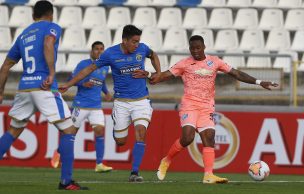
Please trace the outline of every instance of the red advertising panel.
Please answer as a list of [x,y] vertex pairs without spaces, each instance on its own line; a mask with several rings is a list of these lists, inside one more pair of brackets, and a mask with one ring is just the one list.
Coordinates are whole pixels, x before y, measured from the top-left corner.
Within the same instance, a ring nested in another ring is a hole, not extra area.
[[[216,152],[215,171],[220,172],[242,173],[247,172],[249,163],[258,160],[264,160],[270,167],[271,173],[280,174],[304,174],[303,156],[304,140],[304,113],[276,113],[242,112],[221,112],[216,114],[216,144],[215,148]],[[15,142],[3,160],[0,161],[0,165],[5,166],[21,166],[50,167],[49,161],[55,149],[57,149],[59,136],[57,129],[52,125],[47,123],[43,115],[36,113],[31,119],[21,136]],[[152,121],[148,130],[146,151],[143,162],[141,166],[141,170],[156,170],[161,159],[165,156],[171,145],[182,134],[179,125],[178,111],[168,110],[154,110]],[[131,169],[132,150],[134,143],[134,129],[130,126],[129,135],[127,146],[117,147],[113,139],[112,134],[113,123],[110,114],[111,110],[105,110],[106,116],[105,153],[104,158],[107,164],[112,166],[116,169]],[[75,143],[75,167],[82,168],[95,168],[94,135],[88,123],[84,123],[78,132]],[[203,171],[202,157],[201,153],[202,145],[198,135],[195,140],[191,145],[186,148],[175,158],[170,167],[170,171]],[[0,107],[0,135],[2,135],[9,126],[10,120],[7,114],[10,107]]]

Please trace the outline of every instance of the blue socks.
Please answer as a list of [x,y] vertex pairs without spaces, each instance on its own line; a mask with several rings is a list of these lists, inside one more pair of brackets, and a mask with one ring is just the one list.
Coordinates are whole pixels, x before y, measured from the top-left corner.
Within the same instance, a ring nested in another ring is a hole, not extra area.
[[95,143],[96,157],[96,164],[98,164],[102,163],[104,155],[104,137],[98,136],[100,137],[96,137],[95,139]]
[[0,160],[2,159],[4,154],[5,154],[12,144],[14,142],[15,138],[8,132],[4,133],[2,137],[0,139]]
[[140,164],[141,164],[143,156],[144,156],[145,148],[146,144],[143,142],[136,142],[133,149],[133,157],[132,170],[131,174],[138,174]]
[[74,158],[74,147],[75,135],[73,134],[64,134],[60,136],[59,151],[61,158],[62,163],[61,172],[61,183],[65,185],[70,183],[72,179],[72,175]]

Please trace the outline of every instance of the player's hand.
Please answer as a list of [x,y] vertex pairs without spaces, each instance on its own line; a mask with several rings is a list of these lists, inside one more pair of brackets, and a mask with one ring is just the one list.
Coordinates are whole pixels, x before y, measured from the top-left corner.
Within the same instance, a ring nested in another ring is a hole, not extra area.
[[109,93],[107,93],[104,97],[105,101],[109,101],[108,102],[112,100],[112,95]]
[[147,77],[149,73],[148,71],[137,69],[139,70],[135,70],[132,74],[132,77],[135,78],[147,78]]
[[152,75],[149,82],[150,84],[154,85],[160,82],[161,80],[161,74],[159,73],[152,73]]
[[59,86],[58,89],[60,93],[64,93],[68,90],[70,86],[67,84],[63,84]]
[[89,81],[82,84],[82,85],[87,88],[92,88],[94,85],[94,83]]
[[271,87],[278,87],[279,85],[277,83],[268,81],[262,81],[260,84],[262,87],[268,90],[271,90]]
[[51,86],[52,85],[54,80],[54,76],[53,75],[49,75],[43,82],[41,86],[42,89],[45,90],[49,90]]

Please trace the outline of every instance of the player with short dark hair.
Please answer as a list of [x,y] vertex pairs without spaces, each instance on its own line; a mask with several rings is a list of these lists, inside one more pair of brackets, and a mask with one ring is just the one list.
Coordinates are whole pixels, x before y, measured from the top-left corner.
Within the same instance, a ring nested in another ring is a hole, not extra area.
[[[87,77],[76,84],[77,88],[77,92],[72,105],[73,109],[72,114],[72,120],[78,132],[78,130],[82,124],[87,118],[93,130],[95,135],[95,140],[96,162],[95,172],[109,172],[114,168],[106,166],[103,162],[105,136],[105,121],[104,114],[102,108],[102,103],[101,92],[105,93],[105,100],[110,101],[112,97],[107,88],[105,81],[107,75],[109,70],[109,66],[106,66],[96,70],[89,75]],[[89,65],[99,57],[103,53],[104,49],[104,44],[99,41],[95,41],[91,47],[90,58],[81,61],[76,67],[72,74],[72,77],[76,75],[83,69]],[[51,165],[56,169],[59,165],[60,161],[60,154],[56,151],[55,151],[51,160]]]
[[114,130],[113,135],[116,142],[120,147],[125,144],[127,140],[129,124],[134,123],[136,141],[134,145],[133,152],[132,170],[129,179],[130,182],[143,182],[143,177],[139,175],[139,167],[142,161],[146,145],[145,143],[146,133],[152,114],[153,109],[150,104],[149,95],[146,85],[146,79],[142,78],[136,79],[131,76],[134,71],[139,69],[144,70],[144,66],[145,58],[149,58],[156,71],[154,79],[160,74],[160,66],[158,56],[146,45],[140,42],[141,30],[132,25],[126,25],[123,30],[122,37],[122,43],[113,46],[105,50],[105,52],[94,62],[83,70],[71,80],[67,83],[60,87],[63,92],[84,78],[93,71],[104,66],[110,66],[112,71],[112,75],[114,83],[114,105],[112,113],[112,117],[114,122]]
[[[205,46],[203,37],[194,34],[189,41],[189,48],[191,56],[181,60],[174,65],[168,71],[162,72],[160,77],[152,75],[150,82],[152,84],[171,79],[180,75],[184,83],[184,94],[181,103],[181,107],[179,111],[180,121],[182,129],[182,133],[181,138],[177,139],[170,149],[166,156],[161,161],[157,174],[158,180],[163,180],[170,165],[173,159],[181,150],[189,145],[193,142],[195,136],[195,132],[198,132],[201,138],[203,144],[203,148],[202,152],[204,165],[205,174],[203,179],[203,183],[227,183],[228,179],[219,177],[213,174],[213,166],[215,158],[214,146],[215,142],[215,125],[213,115],[214,111],[215,81],[217,70],[228,74],[238,80],[247,83],[260,85],[264,88],[270,90],[270,86],[276,87],[279,85],[272,82],[259,80],[241,71],[235,69],[217,57],[218,56],[204,55]],[[149,73],[145,71],[139,70],[133,73],[134,77],[138,78],[142,78],[148,75]]]
[[12,119],[8,130],[0,139],[0,160],[15,140],[19,137],[31,116],[38,110],[47,118],[48,122],[53,123],[61,132],[59,147],[60,152],[62,156],[62,161],[61,180],[58,188],[65,190],[86,190],[86,187],[82,187],[72,179],[73,164],[74,158],[74,143],[76,131],[73,124],[68,106],[59,93],[57,83],[55,79],[55,65],[57,57],[57,53],[61,32],[61,27],[52,22],[53,18],[53,5],[48,1],[38,1],[34,7],[34,11],[33,18],[35,22],[26,28],[18,37],[16,41],[8,53],[0,71],[0,103],[2,103],[5,84],[8,76],[9,71],[21,58],[23,63],[23,73],[20,80],[18,91],[15,97],[14,102],[9,114]]

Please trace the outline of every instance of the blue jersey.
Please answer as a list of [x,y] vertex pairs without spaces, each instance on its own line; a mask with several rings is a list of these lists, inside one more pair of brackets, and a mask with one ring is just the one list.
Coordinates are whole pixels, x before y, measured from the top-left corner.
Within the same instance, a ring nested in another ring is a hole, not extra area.
[[[77,93],[74,99],[72,107],[84,108],[95,109],[101,109],[101,104],[102,100],[101,95],[101,91],[103,91],[107,95],[108,91],[105,83],[104,82],[106,78],[109,68],[110,67],[103,67],[96,70],[90,74],[85,78],[76,84],[78,88]],[[90,59],[87,59],[80,62],[75,69],[72,76],[74,77],[76,75],[82,70],[94,62]],[[83,83],[87,82],[90,81],[94,83],[94,87],[88,88],[83,86]]]
[[148,90],[146,86],[146,78],[137,79],[132,77],[133,71],[140,69],[145,70],[144,64],[146,56],[147,58],[151,54],[151,50],[146,44],[140,43],[137,49],[132,53],[128,54],[124,54],[121,48],[120,44],[111,47],[105,50],[103,54],[97,59],[95,63],[98,67],[107,66],[111,66],[112,73],[114,84],[114,93],[115,91],[114,98],[133,99],[137,99],[142,98],[148,96]]
[[[61,33],[61,27],[54,23],[46,21],[40,21],[32,24],[23,31],[18,37],[12,48],[10,50],[7,57],[17,62],[22,58],[23,66],[23,73],[19,83],[19,90],[35,90],[40,89],[41,85],[46,78],[49,74],[49,70],[44,55],[44,41],[45,37],[49,35],[55,37],[56,41],[54,50],[55,56],[55,62],[56,64],[58,46]],[[57,83],[55,79],[51,89],[57,90]]]

